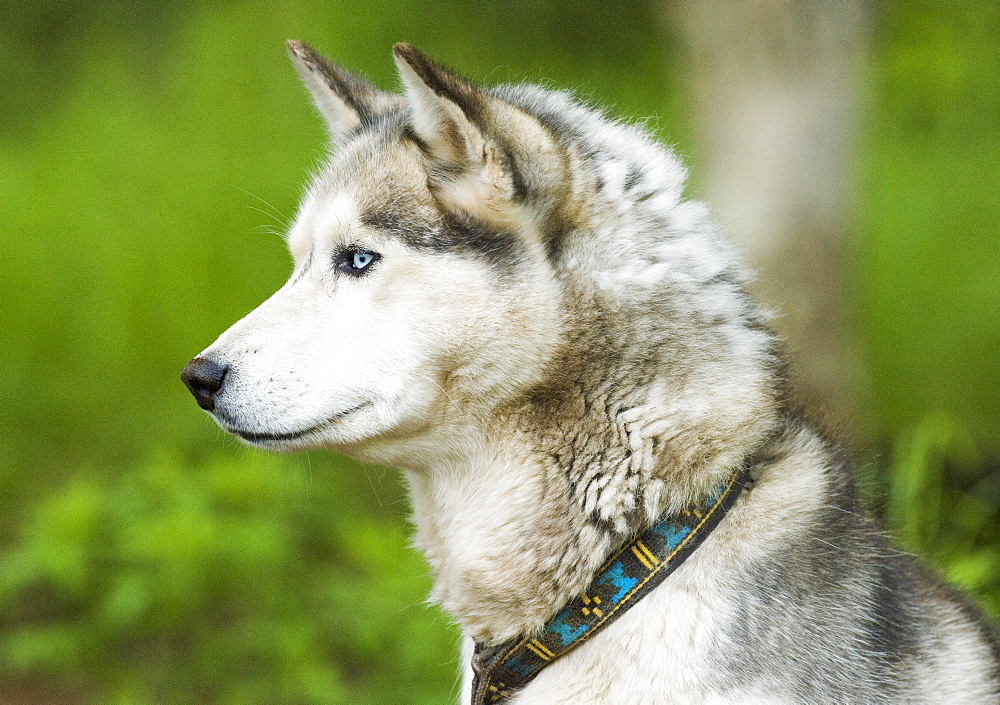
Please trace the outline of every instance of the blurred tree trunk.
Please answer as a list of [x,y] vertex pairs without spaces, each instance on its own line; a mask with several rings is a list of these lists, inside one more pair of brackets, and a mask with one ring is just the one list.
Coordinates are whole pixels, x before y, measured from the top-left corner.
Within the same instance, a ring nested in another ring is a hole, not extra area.
[[802,401],[831,420],[849,427],[857,425],[854,400],[860,365],[846,323],[844,259],[859,66],[867,40],[866,9],[863,0],[808,1],[751,0],[665,0],[663,27],[683,48],[689,93],[693,98],[699,195],[709,202],[724,230],[742,246],[758,275],[753,294],[778,314],[772,325],[784,339]]

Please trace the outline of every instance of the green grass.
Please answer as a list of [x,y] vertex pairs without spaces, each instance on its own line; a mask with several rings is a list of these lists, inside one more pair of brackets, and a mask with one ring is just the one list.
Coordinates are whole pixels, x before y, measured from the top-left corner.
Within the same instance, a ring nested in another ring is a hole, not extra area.
[[[350,487],[351,475],[327,462],[308,463],[250,452],[192,464],[163,453],[134,468],[109,468],[80,472],[35,505],[17,531],[16,544],[0,560],[0,613],[4,614],[0,659],[9,675],[47,674],[104,703],[358,703],[438,702],[457,677],[456,638],[439,611],[422,604],[429,584],[424,563],[407,545],[405,528],[397,517],[374,518],[367,492]],[[391,482],[381,493],[396,502],[399,489]]]

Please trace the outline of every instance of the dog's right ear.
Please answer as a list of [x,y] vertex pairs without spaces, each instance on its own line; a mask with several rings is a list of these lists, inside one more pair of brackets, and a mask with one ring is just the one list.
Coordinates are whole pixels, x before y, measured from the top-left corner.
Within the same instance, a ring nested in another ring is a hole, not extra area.
[[363,79],[335,65],[302,41],[290,40],[286,44],[289,56],[312,96],[315,104],[326,121],[335,148],[345,137],[358,128],[371,123],[375,116],[391,111],[401,105],[401,100],[398,96],[379,90]]

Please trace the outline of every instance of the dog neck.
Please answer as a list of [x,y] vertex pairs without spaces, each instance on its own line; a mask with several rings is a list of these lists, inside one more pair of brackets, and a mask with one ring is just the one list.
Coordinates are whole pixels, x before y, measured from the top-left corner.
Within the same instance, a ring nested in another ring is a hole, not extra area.
[[[706,338],[697,350],[663,332],[660,345],[651,345],[652,333],[598,299],[577,302],[572,318],[576,332],[550,361],[549,374],[537,386],[478,418],[453,411],[449,423],[434,425],[441,429],[384,461],[406,468],[412,498],[417,547],[424,552],[436,579],[432,597],[457,619],[467,634],[482,643],[497,643],[541,627],[567,602],[586,587],[609,554],[662,517],[703,499],[734,473],[775,427],[780,400],[772,370],[763,363],[771,340],[767,332],[745,329],[746,345]],[[699,375],[675,361],[696,355],[711,360],[710,371]],[[726,377],[726,368],[748,369],[744,375]],[[418,457],[424,467],[410,465]]]
[[466,458],[453,460],[428,472],[407,472],[416,531],[415,545],[423,552],[435,576],[431,597],[458,620],[465,633],[484,643],[500,642],[543,625],[559,607],[584,587],[620,538],[611,531],[588,519],[574,498],[567,476],[542,453],[531,449],[525,438],[515,435],[516,441],[475,443]]
[[452,435],[449,455],[432,467],[407,472],[416,530],[415,545],[426,555],[436,582],[431,597],[456,618],[466,634],[483,643],[497,643],[542,627],[560,608],[587,586],[608,556],[635,533],[648,527],[661,517],[705,496],[742,461],[742,454],[714,458],[715,462],[670,471],[667,461],[683,451],[656,440],[653,420],[662,416],[630,399],[607,394],[601,403],[546,391],[543,404],[537,399],[490,420],[489,430],[467,430],[464,443],[456,444]]

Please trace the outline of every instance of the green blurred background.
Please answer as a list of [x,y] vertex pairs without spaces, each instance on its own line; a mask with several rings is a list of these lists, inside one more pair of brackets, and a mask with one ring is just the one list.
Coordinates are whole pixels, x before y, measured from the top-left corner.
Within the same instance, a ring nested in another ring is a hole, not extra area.
[[[183,363],[279,286],[291,268],[280,237],[308,175],[323,154],[325,134],[284,54],[284,39],[302,38],[386,88],[395,85],[389,48],[407,40],[484,83],[527,79],[575,89],[628,118],[653,116],[663,138],[689,153],[693,131],[683,84],[672,69],[675,51],[652,3],[335,0],[209,3],[33,0],[0,6],[0,341],[0,703],[442,703],[457,693],[456,635],[444,614],[422,603],[430,584],[421,558],[407,547],[406,502],[395,472],[322,454],[281,457],[250,451],[221,432],[196,406],[177,378]],[[865,69],[850,260],[854,329],[864,354],[863,458],[870,495],[908,549],[921,552],[1000,615],[1000,555],[998,551],[1000,278],[1000,4],[920,1],[881,3]]]

